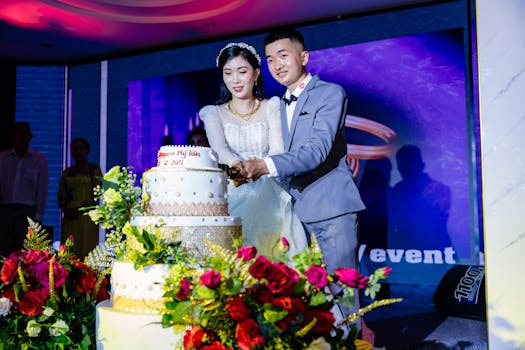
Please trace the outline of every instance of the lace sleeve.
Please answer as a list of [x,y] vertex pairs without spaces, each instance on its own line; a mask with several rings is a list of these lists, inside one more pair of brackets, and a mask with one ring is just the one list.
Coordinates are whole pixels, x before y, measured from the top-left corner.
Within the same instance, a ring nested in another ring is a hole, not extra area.
[[279,154],[284,152],[284,148],[282,132],[281,124],[280,109],[280,103],[279,98],[275,96],[268,100],[267,113],[267,117],[269,128],[269,156]]
[[239,158],[236,154],[232,152],[228,145],[226,140],[222,123],[218,113],[217,106],[211,105],[202,108],[199,112],[199,116],[204,123],[211,148],[217,153],[218,157],[219,163],[226,164],[231,167]]

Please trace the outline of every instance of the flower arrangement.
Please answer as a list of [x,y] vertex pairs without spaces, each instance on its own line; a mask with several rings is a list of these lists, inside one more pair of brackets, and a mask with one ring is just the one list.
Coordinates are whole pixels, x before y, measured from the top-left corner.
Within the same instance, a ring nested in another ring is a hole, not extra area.
[[93,349],[95,342],[95,303],[108,298],[107,287],[108,281],[104,272],[92,268],[79,260],[70,250],[73,245],[71,237],[55,252],[50,241],[45,238],[47,234],[38,223],[29,220],[28,232],[24,242],[24,249],[11,253],[3,262],[0,272],[0,349]]
[[113,166],[102,178],[102,185],[99,185],[94,188],[95,199],[101,201],[100,205],[82,208],[89,215],[93,222],[101,225],[101,227],[108,230],[106,234],[106,246],[114,247],[117,255],[122,255],[124,248],[122,242],[125,236],[124,227],[129,225],[129,221],[133,213],[139,213],[142,211],[141,202],[141,187],[135,186],[136,180],[136,175],[132,172],[130,167]]
[[[373,300],[380,287],[379,281],[387,277],[391,269],[387,267],[378,269],[370,276],[364,276],[352,268],[340,268],[330,275],[325,268],[320,251],[316,243],[292,258],[294,268],[287,264],[288,244],[284,238],[280,244],[281,253],[273,261],[262,255],[257,256],[256,248],[247,246],[238,248],[236,253],[209,243],[216,254],[206,260],[200,268],[179,265],[172,268],[172,272],[166,283],[166,310],[163,316],[163,326],[183,329],[191,327],[184,332],[183,349],[221,350],[282,349],[355,349],[357,345],[361,349],[372,348],[370,344],[357,339],[357,327],[352,322],[373,308],[400,301],[400,299],[391,299],[376,301],[344,320],[337,321],[331,310],[336,303],[350,310],[354,304],[355,290],[361,290]],[[345,335],[339,327],[344,324],[350,326],[351,332]],[[336,288],[340,292],[332,293]]]

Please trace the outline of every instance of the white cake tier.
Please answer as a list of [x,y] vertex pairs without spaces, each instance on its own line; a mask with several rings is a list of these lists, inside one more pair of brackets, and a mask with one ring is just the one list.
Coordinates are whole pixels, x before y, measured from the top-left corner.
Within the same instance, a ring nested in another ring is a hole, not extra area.
[[118,310],[112,307],[112,303],[108,300],[98,304],[96,308],[96,346],[97,350],[142,350],[146,349],[163,350],[172,350],[177,348],[177,345],[182,345],[184,330],[176,331],[171,327],[167,328],[163,328],[161,324],[161,315],[143,314]]
[[163,287],[166,279],[169,274],[169,269],[168,265],[158,264],[146,266],[140,270],[136,270],[131,262],[113,261],[111,277],[111,299],[114,308],[119,310],[153,314],[158,314],[164,309],[164,301],[163,297],[164,291]]
[[218,163],[216,154],[210,147],[187,146],[169,145],[167,146],[162,146],[157,153],[157,166],[162,167],[170,167],[199,170],[218,170]]
[[155,167],[145,172],[143,176],[143,199],[145,203],[146,212],[151,215],[199,216],[221,216],[228,215],[227,186],[227,177],[225,173],[217,169],[216,171],[199,171],[176,168],[169,168]]
[[[242,236],[241,220],[239,217],[223,216],[217,216],[213,217],[207,216],[187,216],[183,217],[177,216],[133,216],[130,221],[131,225],[136,226],[147,231],[168,242],[180,241],[185,248],[193,255],[197,257],[207,256],[213,253],[205,242],[209,241],[226,248],[230,249],[236,239]],[[141,246],[134,237],[127,237],[127,246],[134,249],[141,250]]]

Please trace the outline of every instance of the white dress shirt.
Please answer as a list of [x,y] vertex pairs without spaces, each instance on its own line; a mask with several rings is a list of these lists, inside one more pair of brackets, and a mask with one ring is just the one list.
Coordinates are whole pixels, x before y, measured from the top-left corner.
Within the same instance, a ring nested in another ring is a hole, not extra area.
[[[298,98],[306,86],[312,78],[312,74],[308,73],[305,79],[295,88],[293,92],[286,90],[285,94],[285,98],[289,99],[291,95],[293,95]],[[291,124],[296,105],[297,105],[297,101],[292,101],[291,103],[286,105],[286,111],[288,131],[290,131]],[[268,176],[279,176],[273,160],[269,157],[263,159],[265,162],[269,172]]]
[[48,192],[48,162],[44,155],[32,149],[28,149],[27,153],[20,159],[13,149],[0,152],[0,204],[22,204],[30,206],[36,206],[35,220],[41,221],[44,214]]

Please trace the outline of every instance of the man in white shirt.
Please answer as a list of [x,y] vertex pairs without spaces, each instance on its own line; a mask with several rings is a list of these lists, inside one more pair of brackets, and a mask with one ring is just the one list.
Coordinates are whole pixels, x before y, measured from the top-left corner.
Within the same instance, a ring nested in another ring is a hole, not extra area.
[[48,163],[45,156],[29,147],[32,137],[30,124],[19,120],[10,131],[10,135],[14,148],[0,153],[0,255],[5,256],[14,251],[23,247],[23,240],[26,235],[28,226],[28,216],[36,221],[41,221],[43,217],[48,193]]

